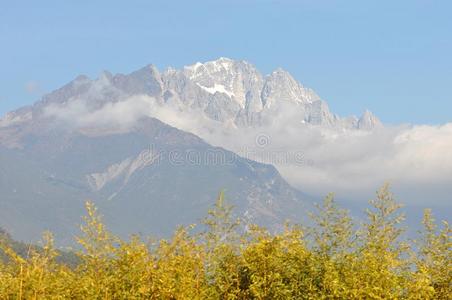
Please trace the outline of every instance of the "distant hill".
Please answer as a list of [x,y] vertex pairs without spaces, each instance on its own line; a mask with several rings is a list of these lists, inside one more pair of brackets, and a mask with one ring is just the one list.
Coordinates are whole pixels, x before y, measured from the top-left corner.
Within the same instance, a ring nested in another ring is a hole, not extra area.
[[[23,258],[27,258],[29,254],[31,248],[39,252],[43,250],[41,246],[34,244],[26,243],[14,240],[6,231],[0,228],[0,243],[3,243],[15,251],[15,253],[19,255]],[[76,266],[79,262],[79,258],[74,252],[58,250],[58,255],[56,259],[56,263],[65,264],[71,267]],[[8,261],[9,257],[0,249],[0,261]]]

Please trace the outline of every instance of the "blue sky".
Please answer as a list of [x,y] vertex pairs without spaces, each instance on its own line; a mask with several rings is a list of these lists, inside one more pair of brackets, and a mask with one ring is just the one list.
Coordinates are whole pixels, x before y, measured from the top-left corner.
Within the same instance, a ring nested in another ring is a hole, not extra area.
[[374,112],[386,123],[416,123],[439,124],[452,121],[452,1],[343,1],[325,0],[271,1],[267,0],[189,1],[120,1],[44,0],[36,1],[4,0],[0,4],[0,114],[35,101],[43,94],[59,87],[80,74],[97,77],[102,70],[127,73],[152,62],[161,69],[170,66],[180,67],[187,64],[214,59],[221,56],[248,60],[265,74],[278,67],[284,68],[305,85],[311,87],[330,104],[333,111],[342,115],[359,114],[367,108]]

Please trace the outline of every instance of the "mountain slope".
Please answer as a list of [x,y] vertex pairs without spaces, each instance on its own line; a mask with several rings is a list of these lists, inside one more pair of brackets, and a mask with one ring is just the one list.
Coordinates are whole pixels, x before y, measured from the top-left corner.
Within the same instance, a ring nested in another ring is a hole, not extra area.
[[171,233],[177,225],[194,223],[205,215],[219,190],[224,189],[238,213],[250,221],[269,225],[276,229],[287,218],[298,219],[309,204],[301,193],[289,186],[281,177],[274,167],[247,160],[221,148],[214,148],[195,136],[169,126],[155,119],[144,117],[127,129],[111,127],[67,127],[55,120],[35,117],[32,121],[0,128],[0,225],[18,239],[29,240],[38,237],[43,230],[50,230],[56,233],[58,239],[64,246],[73,243],[73,235],[77,232],[84,201],[90,199],[96,202],[113,230],[123,236],[137,232],[162,236]]

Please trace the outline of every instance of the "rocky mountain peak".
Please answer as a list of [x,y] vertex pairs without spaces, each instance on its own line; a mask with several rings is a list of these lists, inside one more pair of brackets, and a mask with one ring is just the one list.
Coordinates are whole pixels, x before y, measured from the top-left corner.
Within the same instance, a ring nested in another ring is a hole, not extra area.
[[[182,111],[186,110],[197,111],[205,117],[227,124],[233,123],[240,127],[259,127],[264,119],[266,124],[270,123],[279,118],[285,118],[284,114],[288,111],[297,118],[297,123],[343,128],[348,128],[369,130],[382,124],[377,117],[369,112],[365,112],[359,120],[338,117],[330,112],[327,104],[312,90],[303,86],[286,70],[279,68],[264,77],[255,66],[245,61],[235,60],[229,58],[221,57],[215,60],[189,65],[180,70],[169,68],[161,73],[154,65],[150,64],[129,74],[112,74],[107,71],[102,72],[98,78],[92,80],[85,76],[80,76],[61,88],[47,95],[33,107],[33,116],[39,115],[36,110],[42,112],[46,106],[55,104],[62,105],[75,101],[83,101],[89,109],[98,109],[107,103],[122,101],[132,96],[139,95],[149,96],[157,100],[156,105],[168,105]],[[21,118],[18,110],[14,118],[18,120],[26,120],[31,117]],[[11,124],[11,120],[2,122],[2,124]]]
[[375,128],[381,127],[383,126],[381,122],[373,113],[366,109],[365,111],[358,121],[357,126],[360,129],[369,130]]
[[262,84],[262,76],[254,66],[244,61],[237,61],[224,57],[220,57],[219,59],[203,63],[199,63],[185,67],[183,72],[187,77],[199,87],[208,93],[212,95],[216,93],[221,93],[227,96],[242,108],[249,107],[257,108],[262,105],[257,97]]
[[265,106],[269,107],[280,101],[307,104],[320,99],[314,92],[304,87],[292,77],[290,73],[280,68],[278,68],[270,74],[266,76],[262,94],[262,99]]

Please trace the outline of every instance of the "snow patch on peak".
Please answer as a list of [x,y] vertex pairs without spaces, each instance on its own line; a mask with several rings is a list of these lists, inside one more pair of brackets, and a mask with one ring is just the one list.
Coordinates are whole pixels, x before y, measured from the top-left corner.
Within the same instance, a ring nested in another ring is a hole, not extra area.
[[226,71],[230,71],[234,63],[234,60],[225,57],[221,57],[216,60],[208,61],[204,63],[198,62],[192,65],[186,66],[183,69],[189,73],[188,78],[193,79],[204,75],[204,73],[210,74],[218,72]]
[[195,72],[201,67],[205,65],[201,64],[203,63],[197,62],[195,64],[187,66],[184,66],[184,69],[192,72]]
[[219,61],[227,61],[232,62],[233,60],[229,58],[225,57],[220,57],[216,60]]
[[226,71],[227,72],[231,70],[234,63],[235,62],[231,60],[219,59],[220,60],[211,61],[207,62],[204,64],[211,73],[222,72]]
[[228,58],[222,57],[219,58],[219,59],[213,62],[213,63],[218,64],[220,64],[224,69],[229,70],[234,62],[233,60]]
[[206,66],[207,64],[222,65],[224,67],[228,67],[236,62],[232,59],[225,57],[219,57],[218,59],[205,62]]
[[224,85],[219,84],[215,83],[213,87],[206,87],[198,83],[197,82],[197,86],[198,86],[204,90],[211,94],[213,94],[217,93],[217,92],[226,94],[227,95],[231,98],[235,96],[233,92],[227,90]]

